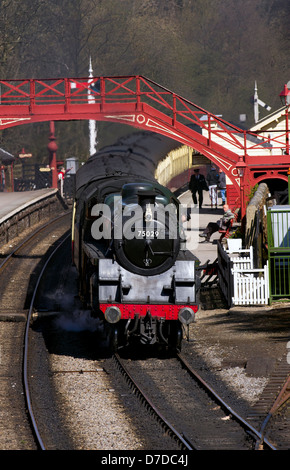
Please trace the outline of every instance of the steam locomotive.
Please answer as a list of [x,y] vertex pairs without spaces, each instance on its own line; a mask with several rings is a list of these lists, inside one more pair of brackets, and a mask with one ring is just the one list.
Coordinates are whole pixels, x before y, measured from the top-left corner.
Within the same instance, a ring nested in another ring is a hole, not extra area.
[[77,172],[72,228],[73,259],[79,275],[79,293],[82,300],[92,311],[92,315],[102,319],[113,351],[135,340],[144,345],[162,344],[170,348],[180,349],[183,335],[183,325],[189,325],[194,319],[197,309],[196,266],[197,258],[185,248],[182,233],[183,214],[181,214],[179,201],[173,193],[154,179],[154,171],[159,160],[177,145],[173,141],[149,132],[137,132],[120,139],[116,144],[103,148],[90,158]]

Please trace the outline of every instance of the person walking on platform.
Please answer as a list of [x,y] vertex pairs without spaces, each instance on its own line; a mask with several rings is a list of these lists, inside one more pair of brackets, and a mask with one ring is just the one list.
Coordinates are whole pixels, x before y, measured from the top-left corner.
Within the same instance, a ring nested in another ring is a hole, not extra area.
[[[193,202],[195,205],[199,204],[199,208],[201,209],[202,208],[203,200],[203,190],[207,190],[207,185],[205,179],[203,175],[199,173],[199,169],[194,169],[194,173],[191,177],[189,184],[189,190],[191,191],[192,195]],[[198,194],[198,202],[197,199],[197,192]]]
[[221,170],[223,169],[219,169],[219,173],[218,188],[220,190],[222,201],[221,205],[224,205],[226,202],[226,178],[225,173]]
[[219,178],[219,176],[215,166],[212,165],[209,172],[207,176],[207,181],[209,190],[209,194],[211,202],[211,208],[217,207],[217,186]]

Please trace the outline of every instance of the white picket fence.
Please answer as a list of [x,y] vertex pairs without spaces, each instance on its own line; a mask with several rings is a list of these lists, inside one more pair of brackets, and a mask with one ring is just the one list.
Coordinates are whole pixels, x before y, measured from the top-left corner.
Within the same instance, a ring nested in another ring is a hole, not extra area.
[[269,296],[269,285],[268,262],[262,269],[241,269],[236,267],[232,269],[234,288],[233,305],[261,305],[268,304]]
[[269,279],[268,262],[263,268],[254,269],[253,254],[253,246],[248,249],[241,249],[241,248],[234,252],[230,252],[226,250],[227,253],[233,263],[232,273],[233,279],[233,286],[234,294],[232,298],[233,305],[261,305],[268,304],[269,296]]
[[[238,251],[234,252],[229,252],[229,250],[226,250],[233,264],[234,269],[253,269],[253,248],[252,246],[248,249],[239,249]],[[244,256],[247,252],[249,256]]]

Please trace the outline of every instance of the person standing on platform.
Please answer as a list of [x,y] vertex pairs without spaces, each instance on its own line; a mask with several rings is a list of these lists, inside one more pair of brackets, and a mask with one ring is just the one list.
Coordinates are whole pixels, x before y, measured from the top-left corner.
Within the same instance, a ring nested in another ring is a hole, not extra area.
[[58,179],[60,183],[60,191],[62,198],[64,194],[64,179],[66,175],[72,168],[66,170],[64,169],[66,168],[62,167],[59,172],[58,175]]
[[60,171],[58,172],[58,176],[59,186],[61,197],[63,197],[63,186],[65,174],[65,169],[62,167]]
[[211,208],[217,207],[217,188],[219,177],[216,167],[212,165],[209,172],[207,176],[207,181],[209,190],[209,194],[211,202]]
[[[199,173],[199,169],[194,169],[194,173],[191,177],[189,184],[189,190],[191,191],[192,195],[193,203],[197,206],[198,203],[199,205],[200,210],[202,208],[203,200],[203,190],[207,189],[205,178],[202,174]],[[197,192],[198,194],[198,202],[197,199]]]
[[221,170],[223,169],[219,169],[219,174],[218,187],[220,191],[221,195],[222,201],[221,205],[224,205],[226,202],[226,178],[225,173]]

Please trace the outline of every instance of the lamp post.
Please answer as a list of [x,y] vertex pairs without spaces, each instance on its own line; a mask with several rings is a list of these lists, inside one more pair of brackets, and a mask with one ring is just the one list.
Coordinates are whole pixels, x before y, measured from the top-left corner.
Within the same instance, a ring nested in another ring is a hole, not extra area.
[[282,103],[286,108],[285,109],[285,118],[286,136],[286,155],[289,155],[289,109],[290,95],[290,91],[285,83],[283,90],[279,95]]
[[56,157],[57,145],[55,141],[56,140],[55,136],[55,132],[54,121],[50,121],[50,134],[49,139],[50,141],[48,145],[48,149],[50,154],[50,166],[52,173],[52,188],[56,188],[57,190],[58,185],[57,164]]
[[[97,138],[97,134],[96,121],[94,120],[89,120],[89,131],[90,147],[89,151],[91,156],[96,153]],[[90,103],[94,104],[95,102],[95,98],[90,88],[91,78],[93,78],[93,72],[91,58],[90,56],[89,69],[89,79],[88,84],[89,82],[88,93],[88,103]]]
[[241,157],[240,155],[239,160],[236,165],[236,167],[240,180],[240,191],[241,209],[241,220],[243,220],[245,213],[244,191],[244,177],[247,166],[242,156]]
[[289,168],[287,173],[288,179],[288,205],[290,205],[290,168]]

